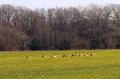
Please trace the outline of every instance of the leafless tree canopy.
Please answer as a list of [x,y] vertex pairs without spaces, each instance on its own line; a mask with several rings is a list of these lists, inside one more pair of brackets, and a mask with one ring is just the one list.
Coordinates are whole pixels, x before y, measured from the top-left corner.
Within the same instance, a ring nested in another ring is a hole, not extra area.
[[72,7],[64,8],[50,8],[46,10],[44,8],[32,10],[28,8],[20,6],[14,6],[10,5],[6,4],[8,5],[0,5],[0,50],[2,51],[15,50],[59,50],[80,49],[101,49],[116,48],[120,48],[120,4],[112,4],[104,6],[100,6],[93,4],[92,4],[87,7],[81,8]]

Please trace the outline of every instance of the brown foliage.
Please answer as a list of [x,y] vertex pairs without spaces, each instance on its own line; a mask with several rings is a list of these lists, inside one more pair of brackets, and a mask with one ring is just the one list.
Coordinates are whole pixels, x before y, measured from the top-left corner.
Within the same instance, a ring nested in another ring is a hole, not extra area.
[[95,49],[116,48],[120,48],[120,21],[120,9],[119,11],[120,5],[118,4],[112,4],[104,6],[105,7],[98,6],[94,4],[87,6],[89,7],[83,8],[70,7],[68,8],[49,8],[48,10],[42,9],[44,8],[40,9],[31,10],[31,9],[20,6],[14,6],[10,5],[6,4],[8,5],[1,5],[0,8],[0,49],[1,51],[10,50],[52,50],[50,49],[58,50],[81,49]]

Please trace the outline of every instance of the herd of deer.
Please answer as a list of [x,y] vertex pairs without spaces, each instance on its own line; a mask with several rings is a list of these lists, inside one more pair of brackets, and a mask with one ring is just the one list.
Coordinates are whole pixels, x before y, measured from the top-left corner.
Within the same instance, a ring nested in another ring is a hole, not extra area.
[[[90,53],[92,54],[79,54],[79,57],[88,57],[90,55],[90,56],[94,56],[96,54],[94,53]],[[73,57],[77,56],[77,51],[74,55],[73,53],[71,57]],[[58,55],[55,55],[51,56],[51,58],[56,58],[57,56]],[[68,57],[68,54],[65,54],[61,57]],[[42,58],[46,58],[47,56],[46,55],[42,55]],[[31,59],[31,55],[29,57],[28,55],[26,59]]]

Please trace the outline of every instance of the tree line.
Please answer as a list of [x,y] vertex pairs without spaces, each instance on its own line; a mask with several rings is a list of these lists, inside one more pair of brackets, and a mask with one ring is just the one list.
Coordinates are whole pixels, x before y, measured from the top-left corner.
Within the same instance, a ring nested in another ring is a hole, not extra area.
[[101,6],[93,4],[90,5],[86,7],[72,7],[64,8],[60,7],[45,9],[43,8],[32,10],[28,8],[20,6],[15,6],[7,4],[5,5],[0,5],[0,51],[5,51],[26,50],[62,50],[83,49],[113,49],[120,48],[120,4],[110,4],[105,6]]

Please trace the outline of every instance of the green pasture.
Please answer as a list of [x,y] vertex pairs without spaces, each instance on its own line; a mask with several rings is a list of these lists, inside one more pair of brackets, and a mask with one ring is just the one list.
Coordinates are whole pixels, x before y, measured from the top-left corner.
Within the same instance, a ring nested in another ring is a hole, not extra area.
[[[120,50],[69,50],[67,51],[22,51],[4,52],[0,52],[0,79],[120,79]],[[83,54],[87,54],[94,53],[97,55],[93,56],[83,57],[79,57],[78,55],[83,53]],[[55,58],[51,59],[50,56],[57,54],[57,58]],[[77,52],[77,56],[76,57],[71,57],[71,55],[75,53],[76,52]],[[63,54],[69,54],[69,56],[67,57],[62,57]],[[27,55],[28,56],[30,55],[32,56],[31,59],[26,59]],[[44,58],[40,57],[43,55],[45,55],[48,57]]]

